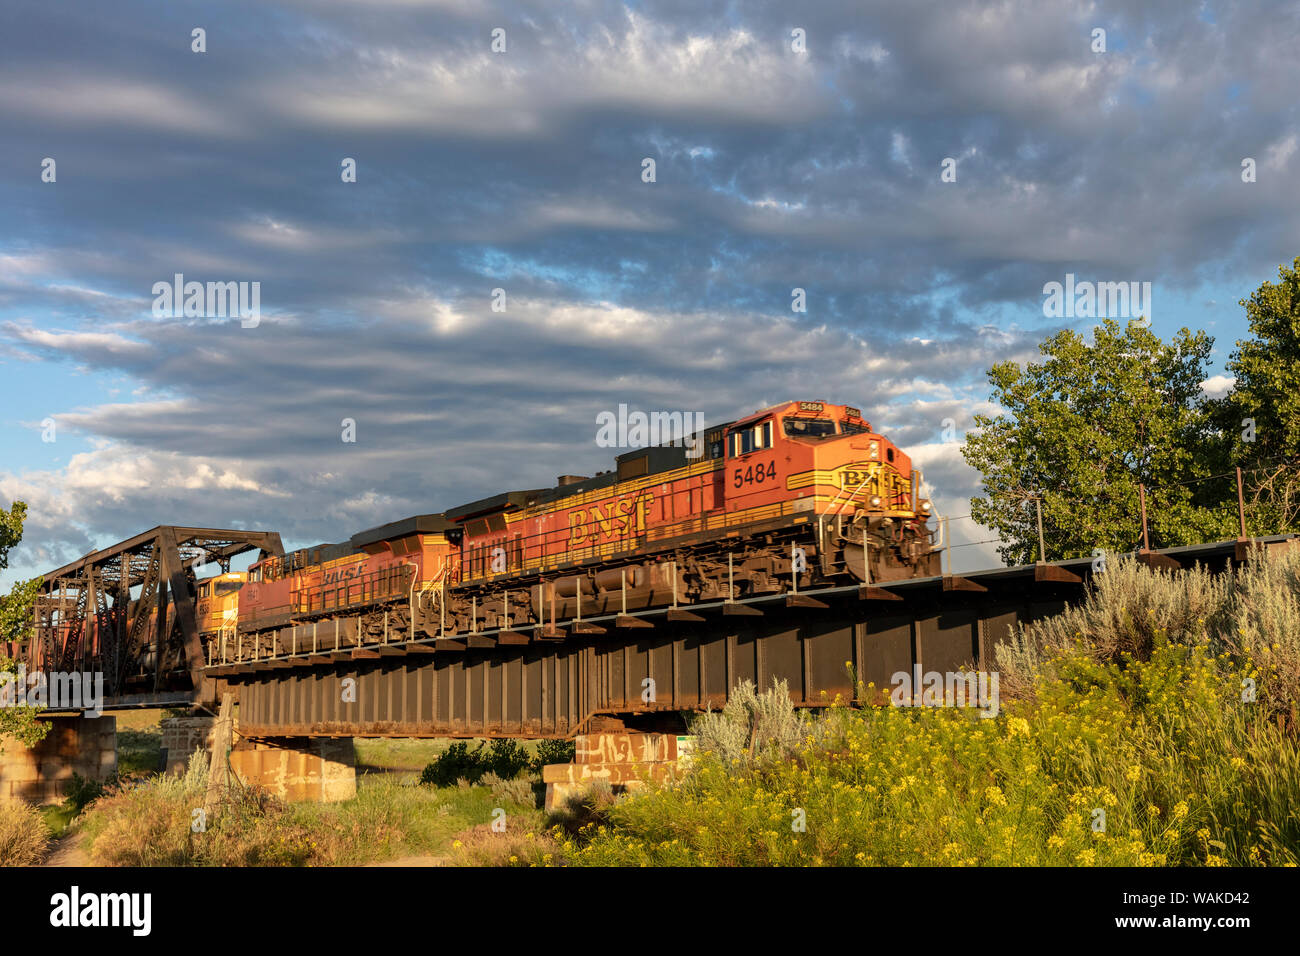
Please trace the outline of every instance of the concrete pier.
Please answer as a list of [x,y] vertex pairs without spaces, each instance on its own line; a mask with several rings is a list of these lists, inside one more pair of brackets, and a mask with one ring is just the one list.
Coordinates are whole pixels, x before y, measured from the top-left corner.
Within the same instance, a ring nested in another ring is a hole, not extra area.
[[0,800],[19,799],[38,804],[60,803],[64,798],[66,786],[76,773],[85,778],[102,782],[116,772],[116,717],[109,715],[97,717],[54,716],[39,719],[51,725],[45,738],[30,750],[14,739],[2,740],[3,751],[0,755]]
[[164,718],[159,722],[162,734],[163,770],[175,774],[185,774],[192,753],[201,749],[206,755],[211,749],[215,727],[215,718],[209,714],[196,716]]
[[279,798],[290,801],[336,802],[356,797],[356,754],[352,738],[287,738],[271,742],[239,740],[230,753],[230,769],[244,784],[260,786]]

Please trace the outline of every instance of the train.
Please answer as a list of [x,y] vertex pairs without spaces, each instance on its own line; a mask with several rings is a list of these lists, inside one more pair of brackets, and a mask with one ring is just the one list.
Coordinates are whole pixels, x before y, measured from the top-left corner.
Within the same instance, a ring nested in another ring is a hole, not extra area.
[[870,426],[857,407],[820,401],[787,401],[703,430],[686,439],[617,454],[613,469],[591,476],[563,475],[553,487],[506,491],[439,512],[413,516],[354,534],[349,540],[263,557],[247,569],[198,582],[200,628],[211,661],[237,656],[388,641],[450,638],[482,632],[554,634],[559,622],[711,601],[727,602],[848,583],[873,584],[940,574],[931,502],[921,496],[922,478],[905,452]]

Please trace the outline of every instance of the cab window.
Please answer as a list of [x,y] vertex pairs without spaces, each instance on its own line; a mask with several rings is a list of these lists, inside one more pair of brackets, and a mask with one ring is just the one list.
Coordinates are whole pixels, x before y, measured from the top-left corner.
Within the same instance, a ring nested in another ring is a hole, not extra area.
[[772,447],[772,421],[768,420],[752,427],[742,429],[731,434],[732,457],[739,457],[755,451]]
[[784,419],[785,436],[795,438],[817,438],[835,435],[835,424],[832,420],[797,418],[792,417]]
[[841,434],[848,435],[859,434],[868,432],[868,428],[862,424],[850,422],[846,420],[841,422]]

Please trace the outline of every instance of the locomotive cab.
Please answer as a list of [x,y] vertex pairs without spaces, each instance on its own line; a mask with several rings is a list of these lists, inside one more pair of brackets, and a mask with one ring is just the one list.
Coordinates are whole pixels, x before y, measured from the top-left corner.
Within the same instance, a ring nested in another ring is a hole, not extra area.
[[912,469],[910,457],[870,426],[857,407],[801,400],[765,409],[733,424],[727,432],[725,485],[728,511],[739,516],[782,507],[813,512],[818,521],[819,549],[825,573],[847,573],[864,582],[937,573],[938,565],[927,523],[931,505],[918,497],[921,475]]
[[729,430],[727,438],[727,499],[729,511],[737,511],[765,501],[774,493],[779,492],[779,478],[784,476],[784,465],[790,461],[788,455],[778,465],[779,451],[775,439],[777,433],[775,415],[758,415],[737,423]]

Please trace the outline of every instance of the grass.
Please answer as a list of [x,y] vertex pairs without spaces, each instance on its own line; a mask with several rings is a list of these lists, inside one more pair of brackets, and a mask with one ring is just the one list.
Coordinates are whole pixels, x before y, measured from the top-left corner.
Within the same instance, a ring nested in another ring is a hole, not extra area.
[[170,715],[169,711],[165,709],[153,708],[151,709],[136,709],[113,712],[116,719],[116,725],[119,732],[124,729],[141,731],[158,730],[162,719]]
[[39,812],[52,838],[61,838],[67,833],[80,810],[71,800],[65,800],[61,803],[43,806],[39,808]]
[[[363,764],[377,769],[394,770],[420,770],[455,743],[468,743],[473,750],[483,741],[475,739],[466,740],[447,738],[355,738],[358,767]],[[531,756],[543,742],[534,740],[519,740],[520,744]]]
[[47,828],[40,812],[36,809],[21,802],[0,802],[0,866],[30,866],[41,862],[47,851],[50,839]]
[[485,786],[435,788],[423,787],[388,774],[366,774],[358,778],[358,796],[346,802],[286,804],[256,790],[240,791],[225,810],[201,832],[192,831],[193,813],[202,803],[206,786],[205,762],[196,759],[184,777],[159,776],[112,791],[91,805],[77,825],[85,831],[87,850],[93,865],[116,866],[360,865],[410,856],[453,857],[455,838],[480,826],[488,828],[503,809],[508,826],[541,831],[544,821],[531,792],[522,804]]
[[116,714],[117,740],[117,772],[123,775],[155,773],[159,768],[162,754],[162,737],[160,721],[169,713],[161,708],[120,712]]
[[[419,772],[456,741],[441,739],[357,739],[358,791],[354,799],[336,804],[284,803],[255,788],[244,790],[200,833],[191,827],[206,792],[206,755],[192,758],[188,772],[180,777],[154,773],[124,777],[80,812],[73,799],[42,811],[46,827],[56,837],[81,831],[91,864],[106,866],[365,865],[408,857],[430,857],[450,863],[470,862],[469,848],[481,853],[505,847],[518,836],[545,833],[545,816],[538,808],[542,791],[530,777],[504,781],[488,774],[481,785],[436,787],[418,785]],[[157,767],[147,762],[156,722],[137,717],[123,733],[140,769]],[[492,828],[504,820],[503,834]]]
[[447,739],[376,738],[357,738],[354,742],[356,753],[356,762],[358,773],[417,773],[434,760],[455,741]]
[[159,769],[162,753],[162,744],[161,731],[135,730],[123,730],[119,729],[117,733],[117,772],[123,775],[132,774],[153,773]]

